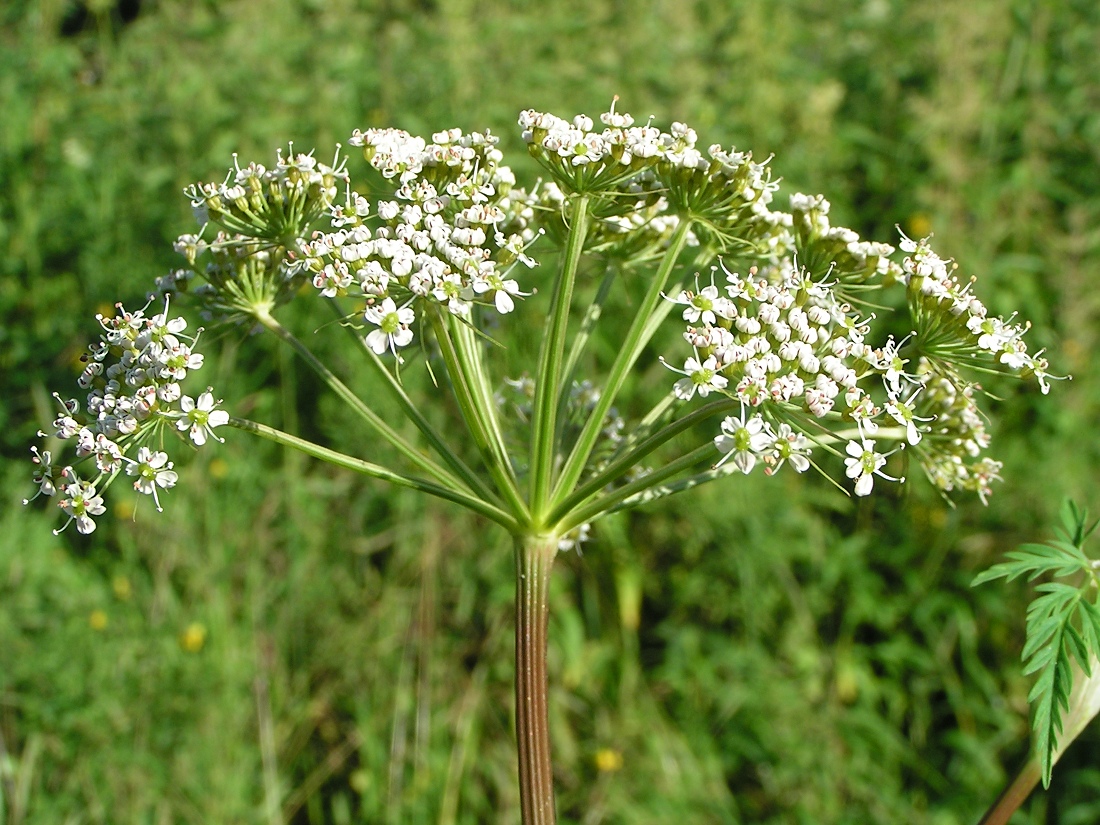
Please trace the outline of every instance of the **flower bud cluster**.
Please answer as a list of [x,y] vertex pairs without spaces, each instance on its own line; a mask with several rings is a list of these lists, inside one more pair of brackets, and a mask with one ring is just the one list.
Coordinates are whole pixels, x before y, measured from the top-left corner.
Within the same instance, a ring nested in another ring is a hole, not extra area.
[[331,166],[319,162],[310,154],[294,154],[292,145],[286,158],[279,152],[273,170],[253,162],[241,169],[234,154],[234,166],[222,183],[196,183],[185,190],[200,226],[212,220],[232,234],[262,240],[292,249],[297,238],[306,233],[321,215],[329,211],[338,193],[338,182],[348,180],[345,163],[338,153]]
[[185,257],[191,266],[175,270],[157,279],[155,295],[162,296],[187,292],[198,301],[204,319],[221,322],[254,323],[256,312],[267,312],[290,301],[306,282],[305,276],[293,266],[285,248],[268,246],[254,238],[218,232],[209,244],[198,236],[187,234],[179,236],[174,249]]
[[1000,371],[1025,377],[1035,376],[1044,395],[1049,392],[1048,362],[1041,353],[1029,354],[1023,338],[1030,325],[1017,323],[991,315],[981,301],[970,292],[973,281],[962,285],[954,274],[955,264],[950,260],[944,260],[932,250],[927,239],[916,241],[903,236],[901,249],[908,254],[902,264],[902,282],[906,284],[910,311],[914,318],[922,354],[939,370],[950,374],[960,365],[988,369],[1007,368]]
[[[110,318],[97,316],[103,331],[100,341],[89,348],[78,384],[87,394],[83,407],[77,399],[65,401],[56,396],[61,408],[50,433],[40,432],[39,437],[74,441],[75,461],[71,464],[55,464],[51,451],[32,448],[37,496],[59,497],[58,504],[81,534],[95,531],[94,517],[106,511],[98,491],[106,488],[122,470],[134,478],[134,490],[153,497],[157,510],[161,510],[158,491],[175,485],[177,477],[167,453],[146,445],[166,429],[186,435],[197,447],[216,437],[212,430],[229,422],[228,413],[218,409],[210,388],[195,398],[183,394],[180,384],[189,373],[203,367],[203,355],[195,350],[200,335],[184,336],[187,323],[182,317],[169,318],[167,302],[163,312],[147,317],[144,309],[131,312],[118,305],[119,313]],[[83,467],[91,470],[82,477],[77,470]]]
[[797,193],[790,196],[790,214],[772,213],[776,222],[790,228],[794,238],[789,248],[795,253],[800,264],[808,270],[816,280],[828,279],[836,285],[839,291],[865,285],[871,280],[888,275],[896,279],[901,277],[901,267],[889,258],[895,251],[894,247],[885,243],[861,240],[859,235],[851,229],[832,225],[829,218],[830,204],[822,195],[813,196]]
[[933,421],[928,435],[914,452],[932,482],[945,493],[958,489],[976,492],[984,503],[992,491],[991,482],[1000,479],[1001,462],[981,455],[990,443],[984,417],[974,401],[974,387],[957,385],[947,377],[934,373],[929,362],[925,359],[919,366],[919,375],[924,384],[920,407]]

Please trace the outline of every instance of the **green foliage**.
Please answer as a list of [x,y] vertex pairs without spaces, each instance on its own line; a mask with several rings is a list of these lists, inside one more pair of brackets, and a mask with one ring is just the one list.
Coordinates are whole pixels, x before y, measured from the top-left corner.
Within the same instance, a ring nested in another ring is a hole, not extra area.
[[1049,787],[1059,736],[1062,732],[1062,711],[1069,711],[1074,682],[1073,663],[1089,678],[1100,652],[1100,593],[1094,594],[1099,584],[1096,563],[1083,552],[1083,544],[1100,522],[1087,526],[1087,513],[1068,500],[1063,509],[1059,539],[1040,544],[1027,544],[1007,555],[1010,560],[994,566],[974,579],[974,585],[1002,578],[1009,581],[1025,575],[1030,582],[1043,575],[1073,579],[1076,583],[1044,582],[1035,588],[1039,594],[1027,608],[1027,640],[1022,653],[1025,675],[1039,674],[1027,700],[1033,704],[1033,727],[1042,768],[1044,787]]

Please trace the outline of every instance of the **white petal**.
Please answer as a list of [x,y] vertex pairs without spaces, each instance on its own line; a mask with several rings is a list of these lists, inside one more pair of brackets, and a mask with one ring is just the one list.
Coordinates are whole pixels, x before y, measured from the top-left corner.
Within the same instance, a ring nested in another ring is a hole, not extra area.
[[674,386],[674,393],[677,398],[681,400],[689,400],[694,396],[697,386],[691,378],[684,378],[676,382]]
[[365,341],[368,346],[375,354],[381,355],[385,353],[387,342],[387,337],[385,333],[380,330],[374,330],[366,336]]
[[864,474],[857,480],[855,487],[855,494],[858,496],[866,496],[871,492],[873,484],[873,474]]
[[749,474],[755,465],[756,461],[756,457],[752,452],[743,451],[734,455],[733,462],[745,475]]

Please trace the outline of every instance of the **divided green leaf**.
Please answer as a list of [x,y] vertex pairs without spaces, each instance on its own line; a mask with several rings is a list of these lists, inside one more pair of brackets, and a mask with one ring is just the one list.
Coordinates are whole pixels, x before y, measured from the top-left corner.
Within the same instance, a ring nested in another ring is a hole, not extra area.
[[1008,561],[996,565],[975,578],[974,585],[1002,578],[1009,582],[1024,575],[1029,582],[1045,575],[1063,579],[1070,578],[1071,583],[1055,581],[1038,584],[1035,588],[1037,595],[1027,609],[1025,645],[1021,655],[1025,675],[1038,674],[1027,701],[1032,704],[1036,751],[1040,757],[1044,787],[1049,786],[1054,758],[1063,728],[1062,712],[1068,712],[1073,685],[1073,662],[1087,677],[1091,675],[1090,659],[1100,656],[1100,609],[1089,597],[1096,598],[1097,577],[1093,562],[1081,547],[1100,522],[1087,526],[1087,512],[1068,501],[1062,511],[1060,538],[1043,544],[1027,544],[1007,554]]

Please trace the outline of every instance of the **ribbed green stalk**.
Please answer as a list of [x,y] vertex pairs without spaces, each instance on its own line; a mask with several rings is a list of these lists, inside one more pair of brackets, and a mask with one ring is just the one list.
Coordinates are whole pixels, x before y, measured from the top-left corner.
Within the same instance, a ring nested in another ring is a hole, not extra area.
[[300,341],[267,312],[258,312],[253,315],[262,325],[295,350],[329,387],[372,427],[380,435],[393,446],[415,466],[431,475],[438,481],[457,490],[465,489],[464,483],[419,450],[389,425],[359,398]]
[[530,461],[530,507],[535,519],[544,518],[551,486],[556,453],[555,440],[565,338],[575,278],[588,228],[588,197],[580,194],[573,202],[570,227],[560,271],[556,280],[551,300],[551,311],[548,316],[540,351],[538,370],[535,377],[535,390]]
[[597,474],[578,489],[557,508],[551,516],[551,520],[560,518],[591,496],[597,493],[616,480],[651,453],[676,436],[710,417],[734,410],[742,404],[739,400],[726,398],[705,405],[686,416],[668,425],[644,439],[628,452],[613,461],[601,472]]
[[476,403],[481,411],[491,448],[499,465],[512,482],[512,486],[518,488],[518,484],[505,442],[492,387],[489,381],[482,355],[482,351],[473,327],[455,319],[453,339],[456,351]]
[[[366,344],[364,338],[351,327],[343,325],[364,353],[375,372],[385,382],[407,416],[421,432],[432,447],[455,473],[461,478],[472,491],[495,504],[499,502],[494,492],[481,478],[453,452],[443,439],[442,434],[431,425],[394,376],[377,355]],[[343,313],[333,299],[330,304],[337,316],[343,318]]]
[[462,416],[471,435],[482,457],[483,462],[498,490],[516,518],[527,520],[527,507],[518,490],[506,455],[495,449],[486,416],[488,411],[484,410],[470,383],[470,378],[450,335],[446,320],[437,312],[431,312],[431,320]]
[[516,703],[516,728],[522,825],[554,825],[556,820],[548,716],[547,645],[549,580],[558,543],[557,535],[538,534],[515,536],[516,576],[515,695]]
[[413,489],[459,504],[474,512],[484,516],[513,532],[520,526],[513,517],[499,508],[465,492],[393,471],[381,466],[321,446],[260,423],[231,416],[229,423],[233,427],[254,434],[278,444],[294,448],[306,454],[325,461],[396,485]]
[[691,227],[691,220],[682,219],[673,236],[659,268],[628,331],[597,402],[559,477],[553,498],[559,501],[567,496],[580,478],[601,430],[605,416],[615,400],[626,378],[654,330],[649,321],[660,300],[662,291],[686,241]]

